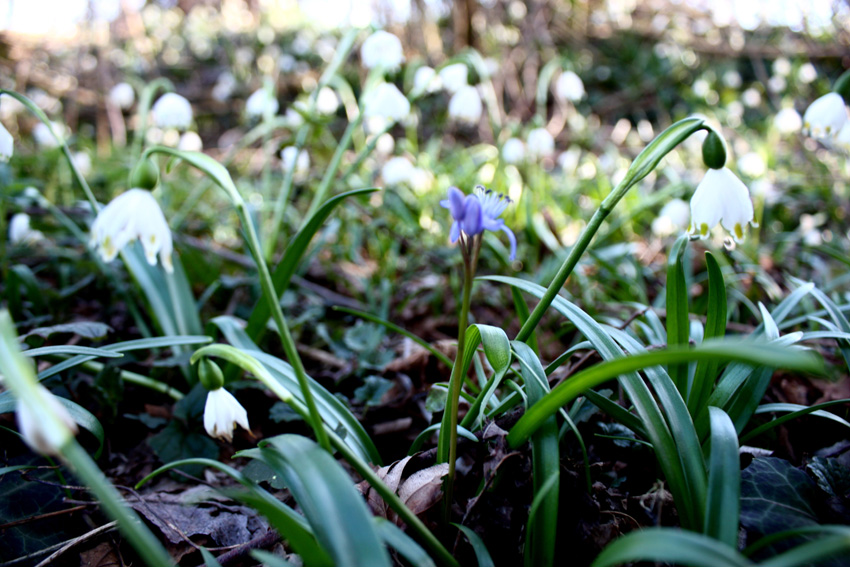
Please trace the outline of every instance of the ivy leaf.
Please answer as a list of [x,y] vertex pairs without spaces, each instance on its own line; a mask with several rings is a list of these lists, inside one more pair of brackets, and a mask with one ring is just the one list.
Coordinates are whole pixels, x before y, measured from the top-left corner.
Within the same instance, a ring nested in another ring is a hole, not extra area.
[[812,505],[817,497],[817,486],[805,473],[784,460],[770,457],[754,459],[750,465],[742,471],[741,488],[741,523],[745,528],[763,535],[767,535],[781,531],[807,526],[817,526],[819,522]]

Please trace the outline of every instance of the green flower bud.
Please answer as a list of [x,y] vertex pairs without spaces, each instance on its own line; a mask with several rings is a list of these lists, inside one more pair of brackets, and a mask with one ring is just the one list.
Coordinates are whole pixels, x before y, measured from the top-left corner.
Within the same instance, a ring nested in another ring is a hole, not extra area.
[[224,377],[222,372],[218,365],[207,357],[205,357],[200,360],[199,365],[197,370],[199,379],[202,385],[209,391],[214,391],[223,387],[224,383]]
[[136,165],[131,172],[128,180],[130,188],[139,188],[151,190],[155,188],[159,180],[159,168],[151,159],[145,158]]
[[705,165],[713,169],[720,169],[724,167],[726,162],[726,149],[724,140],[718,133],[713,130],[709,130],[707,136],[702,145],[702,154]]

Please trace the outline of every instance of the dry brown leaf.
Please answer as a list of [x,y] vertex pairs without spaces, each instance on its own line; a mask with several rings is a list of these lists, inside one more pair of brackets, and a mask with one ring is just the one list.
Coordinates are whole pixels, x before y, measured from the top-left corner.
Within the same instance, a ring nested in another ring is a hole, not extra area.
[[116,553],[113,545],[108,542],[103,542],[91,549],[80,552],[80,567],[125,567]]
[[448,463],[441,463],[418,471],[405,480],[397,491],[399,496],[408,508],[415,514],[419,515],[434,506],[442,498],[442,478],[448,474],[449,467]]

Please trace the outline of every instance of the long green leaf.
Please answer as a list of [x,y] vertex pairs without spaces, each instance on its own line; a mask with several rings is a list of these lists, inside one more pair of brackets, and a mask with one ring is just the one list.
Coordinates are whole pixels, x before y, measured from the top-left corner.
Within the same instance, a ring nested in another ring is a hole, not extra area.
[[[688,293],[683,264],[684,257],[689,241],[689,235],[683,234],[676,241],[670,253],[667,268],[666,299],[667,316],[666,320],[667,344],[671,346],[687,345],[689,341],[689,322]],[[670,376],[683,398],[687,399],[688,391],[688,365],[675,364],[668,367],[668,371]]]
[[652,528],[633,532],[619,538],[605,548],[593,562],[592,567],[611,567],[622,564],[643,561],[663,562],[694,567],[753,567],[753,563],[737,552],[734,548],[707,536],[687,531],[670,528]]
[[759,567],[803,567],[816,564],[823,559],[846,557],[850,556],[850,529],[843,534],[839,535],[828,535],[800,545],[779,555],[762,562]]
[[484,543],[481,539],[480,536],[469,527],[453,523],[452,525],[458,528],[466,537],[472,546],[476,556],[478,564],[478,567],[496,567]]
[[319,541],[329,553],[337,567],[387,567],[391,565],[390,559],[375,530],[370,513],[362,497],[355,489],[348,475],[329,453],[307,438],[296,435],[287,434],[264,440],[260,445],[260,458],[283,477],[284,481],[298,503]]
[[[553,565],[557,533],[557,526],[559,502],[559,483],[560,461],[558,428],[556,418],[553,414],[531,437],[532,451],[532,471],[534,499],[538,506],[532,506],[528,521],[525,550],[525,566]],[[548,381],[543,368],[536,354],[530,346],[518,341],[513,341],[512,346],[519,362],[528,398],[528,406],[532,407],[549,392]]]
[[740,509],[740,491],[741,477],[739,461],[737,433],[729,416],[719,408],[709,407],[711,430],[711,450],[708,469],[708,494],[706,507],[705,534],[724,543],[732,549],[737,547]]
[[88,356],[92,358],[120,358],[124,355],[104,348],[97,348],[72,345],[57,345],[30,349],[22,352],[26,356],[33,357],[55,355],[79,355]]
[[[328,199],[304,225],[290,242],[281,260],[275,268],[272,274],[272,279],[278,299],[288,287],[289,283],[297,268],[300,261],[313,237],[333,210],[337,206],[347,198],[371,193],[378,190],[374,188],[367,188],[346,192]],[[256,305],[248,321],[246,332],[256,342],[265,332],[266,324],[271,316],[271,312],[267,302],[261,299]]]
[[422,547],[403,531],[395,525],[383,518],[375,517],[374,520],[376,530],[379,536],[388,546],[392,547],[414,567],[435,567],[435,563],[427,554]]
[[754,413],[783,412],[788,412],[786,414],[773,419],[742,436],[740,441],[743,443],[775,427],[793,419],[810,414],[829,419],[850,428],[850,422],[849,422],[834,414],[821,410],[836,405],[845,405],[850,403],[850,399],[842,399],[840,400],[834,400],[809,407],[797,404],[783,403],[765,404],[758,407]]
[[484,418],[484,410],[500,385],[506,373],[510,367],[511,360],[510,343],[506,334],[503,329],[493,326],[476,324],[471,326],[467,332],[467,344],[465,352],[465,359],[469,355],[470,360],[478,344],[471,343],[476,333],[480,336],[480,341],[484,348],[485,356],[490,364],[494,371],[473,403],[460,425],[471,430],[477,430],[481,425]]
[[[709,282],[708,291],[708,306],[704,340],[724,338],[725,334],[727,311],[727,303],[724,279],[718,262],[710,252],[706,252],[705,256]],[[691,416],[697,416],[704,408],[716,381],[719,364],[715,361],[698,363],[688,398],[688,408]]]

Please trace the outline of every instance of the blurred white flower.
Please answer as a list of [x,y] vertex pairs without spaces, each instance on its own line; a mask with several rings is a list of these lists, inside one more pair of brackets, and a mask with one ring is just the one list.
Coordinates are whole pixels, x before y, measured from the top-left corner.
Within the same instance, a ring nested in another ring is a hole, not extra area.
[[9,227],[9,242],[13,244],[24,244],[31,245],[44,240],[44,236],[42,232],[30,228],[30,216],[25,213],[17,213],[10,218]]
[[152,108],[153,117],[153,121],[156,126],[163,129],[174,128],[181,130],[187,130],[191,124],[193,117],[191,105],[187,99],[178,94],[169,92],[163,95],[156,101]]
[[555,84],[555,94],[558,99],[562,101],[579,102],[585,95],[585,87],[580,77],[573,71],[568,70],[561,73]]
[[760,105],[762,100],[761,94],[755,88],[751,87],[743,91],[742,98],[743,102],[747,107],[754,108]]
[[275,115],[279,109],[279,103],[272,93],[265,88],[260,88],[250,95],[245,104],[245,114],[250,118],[261,118],[267,114],[271,115]]
[[512,137],[505,142],[502,148],[502,159],[509,164],[516,164],[522,162],[525,157],[525,146],[522,140],[518,138]]
[[236,81],[233,75],[229,72],[223,72],[218,78],[211,92],[213,98],[219,102],[223,102],[230,98],[236,86]]
[[555,141],[551,134],[544,128],[535,128],[530,131],[527,138],[527,145],[529,157],[533,159],[551,156],[554,152],[555,146]]
[[814,100],[803,115],[803,133],[816,139],[836,136],[847,120],[847,111],[842,97],[838,93],[832,92]]
[[415,70],[413,92],[418,93],[426,92],[431,93],[435,92],[441,88],[441,81],[434,69],[428,66],[422,66]]
[[0,162],[5,162],[9,161],[13,154],[14,148],[14,141],[13,137],[4,126],[0,123]]
[[163,266],[168,273],[174,272],[171,256],[173,250],[172,235],[159,205],[149,190],[133,188],[115,198],[99,212],[91,228],[91,245],[97,247],[97,251],[105,262],[110,262],[117,256],[118,252],[134,239],[139,238],[149,265],[156,265],[158,253]]
[[287,146],[279,153],[282,161],[281,166],[284,172],[291,170],[294,166],[294,180],[299,183],[303,182],[308,177],[310,166],[310,160],[309,155],[305,149],[302,149],[300,154],[295,146]]
[[84,177],[88,176],[91,172],[92,168],[92,161],[90,155],[83,151],[73,153],[73,162],[80,174]]
[[236,400],[236,398],[222,387],[208,392],[204,412],[204,428],[211,437],[223,439],[230,442],[237,424],[246,430],[250,431],[246,409]]
[[382,156],[388,156],[392,154],[394,150],[395,146],[395,141],[390,133],[386,132],[379,137],[375,145],[375,149],[378,154]]
[[809,246],[818,246],[823,243],[822,232],[817,228],[826,222],[826,217],[822,212],[814,215],[804,213],[800,215],[799,231],[805,244]]
[[711,230],[719,223],[730,233],[736,242],[740,242],[744,236],[743,228],[749,223],[753,224],[754,212],[748,189],[734,173],[725,167],[721,169],[709,169],[695,191],[690,203],[691,213],[690,234],[698,234],[700,238],[707,238]]
[[414,172],[414,166],[407,157],[397,156],[388,160],[381,169],[381,175],[386,185],[395,185],[403,183],[409,183],[412,179]]
[[295,68],[297,62],[294,56],[288,53],[282,53],[278,59],[278,67],[281,72],[287,73],[292,72]]
[[442,84],[450,93],[456,93],[461,89],[468,86],[468,69],[465,63],[455,63],[442,68],[439,72],[439,77]]
[[788,59],[784,57],[780,57],[775,60],[772,66],[773,73],[780,76],[785,76],[789,75],[792,69],[791,63]]
[[199,135],[195,132],[191,131],[187,131],[181,135],[176,148],[183,151],[189,151],[200,152],[203,148],[203,143]]
[[808,84],[814,81],[817,77],[817,72],[814,66],[809,62],[805,62],[799,69],[797,73],[797,78],[801,83]]
[[483,110],[483,104],[478,90],[472,86],[466,86],[457,91],[450,99],[448,108],[449,118],[470,124],[475,124],[480,120]]
[[758,198],[764,199],[765,203],[771,205],[777,203],[781,195],[775,185],[765,178],[754,180],[751,186],[752,194]]
[[[53,134],[54,132],[60,139],[64,139],[65,129],[63,125],[57,122],[51,122],[51,126],[49,128],[44,122],[38,122],[33,128],[32,135],[37,144],[38,145],[43,148],[55,148],[60,146],[60,143]],[[53,133],[50,132],[52,128]]]
[[[45,424],[46,422],[30,404],[18,397],[16,404],[16,419],[19,432],[27,444],[34,450],[45,455],[56,455],[61,448],[61,444],[67,439],[67,432],[50,430]],[[51,414],[58,418],[74,436],[78,431],[76,423],[65,406],[48,390],[39,383],[36,387],[37,394],[41,399],[41,403],[35,406],[40,410],[45,406],[49,407]]]
[[773,121],[774,127],[782,134],[788,134],[797,132],[801,130],[803,126],[803,120],[799,113],[793,108],[784,108],[777,113]]
[[366,39],[362,45],[361,50],[361,59],[365,67],[369,69],[380,67],[384,68],[389,71],[394,71],[398,69],[404,61],[404,56],[402,46],[400,40],[394,35],[383,30],[378,30]]
[[725,86],[730,88],[735,89],[739,88],[742,84],[742,79],[740,73],[734,70],[730,70],[725,73],[724,74],[722,79]]
[[[296,129],[303,125],[304,121],[304,117],[293,107],[289,107],[284,114],[284,119],[287,125],[291,129]],[[298,104],[296,101],[296,105]]]
[[387,120],[398,121],[408,116],[410,112],[410,104],[408,100],[394,84],[388,83],[381,83],[369,91],[365,94],[364,115],[367,118],[382,118]]
[[651,230],[654,235],[660,237],[666,237],[681,231],[685,230],[688,225],[690,214],[690,208],[687,202],[678,198],[674,198],[666,203],[660,211],[658,216],[652,221]]
[[762,176],[766,172],[767,166],[763,158],[757,152],[748,152],[740,157],[737,161],[737,169],[743,174],[751,178],[757,178]]
[[316,108],[319,113],[325,115],[330,115],[335,113],[339,106],[339,99],[335,91],[329,87],[324,87],[318,92],[316,103]]
[[132,86],[124,81],[115,85],[110,91],[108,95],[110,102],[121,109],[129,109],[135,103],[135,92]]

